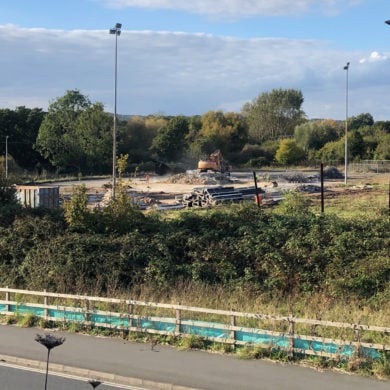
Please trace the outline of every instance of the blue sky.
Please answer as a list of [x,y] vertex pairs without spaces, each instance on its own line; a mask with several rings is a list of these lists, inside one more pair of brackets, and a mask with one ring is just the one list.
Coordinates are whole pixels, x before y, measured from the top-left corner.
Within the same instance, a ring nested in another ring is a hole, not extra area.
[[78,89],[92,100],[102,102],[108,112],[113,110],[115,37],[107,33],[118,21],[122,23],[122,33],[118,40],[118,113],[148,115],[146,114],[187,115],[202,114],[210,110],[240,111],[244,103],[252,100],[261,93],[277,88],[293,88],[301,90],[305,99],[303,108],[309,118],[345,119],[346,72],[343,68],[347,61],[351,63],[348,75],[349,115],[371,112],[375,120],[390,120],[390,27],[383,22],[390,17],[390,0],[115,0],[1,0],[0,5],[0,49],[3,54],[0,59],[0,108],[14,108],[21,105],[46,109],[50,103],[70,89]]

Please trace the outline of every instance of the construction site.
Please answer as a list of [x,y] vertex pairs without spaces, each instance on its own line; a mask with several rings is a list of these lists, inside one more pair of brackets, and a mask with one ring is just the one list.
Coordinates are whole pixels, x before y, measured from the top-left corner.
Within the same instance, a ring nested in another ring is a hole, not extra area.
[[[295,191],[317,196],[321,193],[320,170],[294,170],[241,171],[225,173],[195,170],[183,173],[162,175],[144,174],[119,179],[121,186],[125,188],[133,203],[143,210],[152,209],[164,210],[197,207],[212,207],[222,204],[246,201],[257,202],[261,205],[268,206],[280,202],[287,191]],[[352,196],[358,196],[359,192],[372,190],[370,182],[374,183],[388,180],[388,176],[361,174],[351,175],[348,188],[343,185],[344,181],[343,176],[335,167],[326,167],[324,171],[324,189],[326,196],[337,196],[349,191]],[[89,207],[105,207],[112,198],[112,179],[94,179],[75,182],[67,182],[57,183],[60,187],[60,196],[64,199],[70,199],[74,190],[74,186],[85,185],[87,189]]]

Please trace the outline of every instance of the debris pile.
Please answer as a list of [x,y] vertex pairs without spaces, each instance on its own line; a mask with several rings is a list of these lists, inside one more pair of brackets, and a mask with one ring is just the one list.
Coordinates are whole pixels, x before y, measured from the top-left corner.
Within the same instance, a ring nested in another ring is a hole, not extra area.
[[287,182],[292,183],[307,183],[309,180],[304,174],[300,173],[294,173],[296,174],[285,175],[284,177]]
[[296,192],[309,193],[316,193],[321,192],[321,187],[319,186],[307,184],[303,184],[296,187],[295,190]]
[[328,179],[341,179],[344,177],[343,175],[336,167],[332,166],[326,166],[323,171],[324,177]]
[[167,181],[167,183],[176,184],[186,184],[201,185],[205,185],[226,184],[231,183],[230,177],[225,174],[217,173],[203,173],[199,174],[193,173],[180,173],[182,174],[177,174],[170,177]]
[[[235,203],[240,202],[246,199],[254,199],[256,192],[255,187],[245,187],[236,189],[232,186],[214,186],[210,187],[206,186],[207,187],[200,187],[194,188],[190,194],[186,194],[181,197],[177,197],[176,201],[186,207],[203,207],[212,206],[224,203]],[[263,189],[258,189],[258,194],[264,194]]]

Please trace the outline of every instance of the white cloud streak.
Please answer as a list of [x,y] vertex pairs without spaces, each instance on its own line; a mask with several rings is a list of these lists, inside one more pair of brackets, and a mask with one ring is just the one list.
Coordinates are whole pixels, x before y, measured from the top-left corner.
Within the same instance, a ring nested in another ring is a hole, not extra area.
[[[387,53],[349,53],[346,59],[346,54],[333,49],[323,42],[311,40],[274,39],[270,38],[241,39],[200,34],[142,31],[123,31],[118,40],[118,113],[140,115],[157,113],[193,115],[216,109],[239,111],[244,103],[253,99],[260,93],[277,88],[294,88],[302,90],[305,100],[304,108],[309,117],[342,119],[344,114],[344,63],[350,61],[350,109],[351,115],[369,111],[376,120],[386,117],[388,111],[383,98],[389,89],[390,71],[389,59]],[[9,25],[0,27],[0,51],[8,54],[0,57],[2,76],[0,80],[0,107],[12,107],[21,106],[47,108],[49,103],[70,89],[78,89],[92,100],[101,102],[112,112],[113,99],[115,39],[105,30],[86,31],[78,30],[69,31],[21,28]],[[370,58],[375,60],[359,62],[362,58]]]
[[298,15],[315,10],[325,13],[337,13],[341,8],[353,6],[361,2],[363,0],[257,0],[191,0],[187,1],[183,0],[101,0],[107,7],[114,8],[120,8],[135,7],[147,9],[164,9],[181,11],[208,16],[214,19],[222,19],[237,20],[243,18],[258,16],[267,16]]

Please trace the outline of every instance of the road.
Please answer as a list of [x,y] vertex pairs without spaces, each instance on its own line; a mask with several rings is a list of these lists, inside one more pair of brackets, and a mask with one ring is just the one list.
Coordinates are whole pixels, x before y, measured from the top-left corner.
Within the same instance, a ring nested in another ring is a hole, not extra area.
[[[82,372],[93,379],[98,377],[96,372],[111,373],[113,383],[119,377],[132,378],[125,383],[138,387],[158,389],[159,383],[172,384],[176,386],[164,387],[173,390],[183,386],[187,388],[207,390],[273,390],[277,389],[302,390],[389,390],[390,383],[357,376],[331,372],[321,372],[305,367],[259,360],[247,361],[228,356],[198,351],[179,351],[171,347],[158,345],[152,349],[150,345],[126,341],[118,338],[103,338],[71,333],[56,332],[58,336],[67,337],[64,344],[52,350],[50,361],[50,369],[56,368],[65,371],[64,366],[78,368],[70,372],[77,376]],[[34,340],[35,335],[45,333],[39,329],[0,325],[0,359],[10,362],[15,357],[45,361],[47,350]]]
[[[24,389],[29,390],[42,389],[45,382],[45,374],[44,372],[7,365],[2,365],[0,362],[0,382],[1,390],[20,390]],[[49,375],[47,385],[48,389],[64,390],[93,389],[86,378],[67,376]],[[132,389],[136,390],[134,387],[109,385],[110,384],[101,383],[98,387],[99,390]]]

